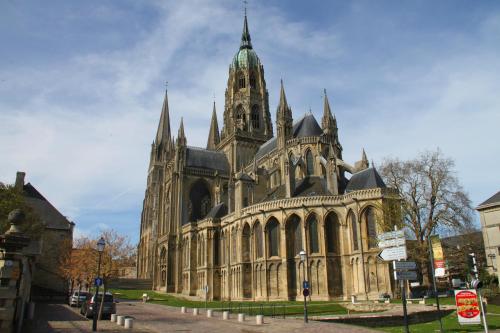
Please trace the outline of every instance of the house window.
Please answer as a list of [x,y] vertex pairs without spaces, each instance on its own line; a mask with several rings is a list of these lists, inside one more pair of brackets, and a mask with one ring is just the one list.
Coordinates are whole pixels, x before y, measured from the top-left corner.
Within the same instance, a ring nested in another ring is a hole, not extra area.
[[252,108],[251,118],[252,122],[252,127],[255,129],[259,129],[260,127],[259,111],[259,107],[256,105],[255,104]]

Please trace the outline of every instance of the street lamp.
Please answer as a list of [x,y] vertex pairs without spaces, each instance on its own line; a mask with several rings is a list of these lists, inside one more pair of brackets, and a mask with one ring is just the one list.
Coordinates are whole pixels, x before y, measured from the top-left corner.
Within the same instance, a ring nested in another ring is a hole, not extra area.
[[[97,329],[97,318],[98,314],[97,311],[97,303],[100,283],[95,283],[96,285],[96,292],[94,297],[93,314],[93,320],[92,331],[96,331]],[[98,279],[100,275],[100,271],[101,259],[102,253],[106,244],[104,239],[102,236],[97,243],[97,250],[99,254],[98,261],[98,266],[97,277],[96,281]],[[104,294],[101,300],[102,303],[104,300]]]
[[307,304],[307,297],[309,294],[309,286],[305,276],[305,265],[307,265],[307,253],[303,250],[302,249],[299,253],[301,261],[303,262],[302,268],[303,272],[303,286],[304,306],[304,323],[308,323]]

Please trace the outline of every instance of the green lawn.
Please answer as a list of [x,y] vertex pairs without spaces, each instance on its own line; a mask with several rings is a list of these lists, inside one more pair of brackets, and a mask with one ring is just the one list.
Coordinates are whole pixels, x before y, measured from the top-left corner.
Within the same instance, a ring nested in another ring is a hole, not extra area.
[[[299,301],[254,302],[232,302],[210,301],[206,303],[203,301],[194,301],[148,290],[121,290],[115,289],[110,291],[114,293],[116,298],[136,300],[141,300],[144,293],[149,295],[151,303],[161,304],[170,306],[179,307],[183,306],[191,308],[204,308],[206,306],[213,309],[224,309],[233,312],[240,312],[252,315],[259,314],[263,314],[267,316],[284,316],[301,316],[303,313],[303,302]],[[323,302],[316,301],[312,302],[308,302],[308,311],[309,315],[338,315],[347,314],[348,312],[342,305],[336,302]]]
[[[452,312],[451,314],[442,318],[443,326],[445,332],[470,332],[483,331],[482,325],[470,325],[462,326],[458,324],[456,312]],[[489,329],[500,329],[500,306],[488,305],[487,312],[487,320]],[[439,321],[432,321],[432,322],[410,325],[410,332],[415,333],[439,332]],[[403,326],[397,326],[395,327],[390,327],[378,328],[381,330],[387,332],[404,332]]]

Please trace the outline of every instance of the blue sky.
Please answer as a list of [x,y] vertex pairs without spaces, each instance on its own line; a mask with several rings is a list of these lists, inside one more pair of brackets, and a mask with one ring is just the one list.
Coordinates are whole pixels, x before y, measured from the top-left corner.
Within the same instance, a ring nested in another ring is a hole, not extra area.
[[[95,235],[103,228],[115,228],[137,242],[150,146],[155,135],[164,93],[165,81],[169,81],[169,97],[172,129],[175,134],[182,115],[189,145],[205,146],[214,93],[221,127],[224,94],[229,63],[238,49],[242,26],[242,7],[240,1],[37,1],[3,0],[0,6],[0,182],[13,183],[17,169],[27,172],[27,180],[37,187],[52,203],[77,224],[77,234]],[[345,160],[351,164],[360,158],[362,147],[377,165],[386,157],[412,158],[420,151],[439,148],[456,162],[456,173],[475,206],[500,189],[498,170],[500,155],[498,128],[500,123],[500,4],[496,1],[251,1],[248,6],[249,24],[253,45],[264,66],[273,118],[279,98],[279,82],[282,77],[295,119],[311,109],[319,120],[322,110],[322,90],[326,88],[338,122]]]

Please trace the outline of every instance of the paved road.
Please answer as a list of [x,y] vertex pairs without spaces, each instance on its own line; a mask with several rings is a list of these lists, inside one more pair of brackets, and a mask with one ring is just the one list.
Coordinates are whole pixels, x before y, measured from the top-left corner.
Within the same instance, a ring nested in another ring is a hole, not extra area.
[[137,302],[123,302],[118,304],[117,313],[135,318],[134,327],[153,333],[188,332],[196,333],[201,332],[205,333],[209,332],[232,333],[265,333],[269,332],[278,333],[307,332],[344,332],[361,333],[376,332],[369,329],[347,325],[310,321],[305,325],[302,320],[289,318],[285,319],[279,319],[265,318],[265,324],[261,326],[255,324],[255,317],[248,317],[244,323],[238,323],[236,314],[232,314],[230,320],[224,321],[220,312],[215,312],[213,318],[207,318],[204,309],[200,309],[200,315],[194,317],[191,310],[186,314],[182,314],[179,308],[153,304],[145,304]]

